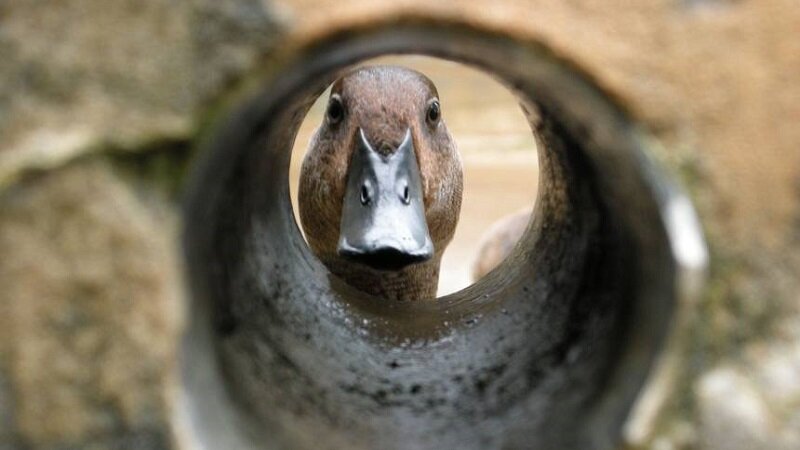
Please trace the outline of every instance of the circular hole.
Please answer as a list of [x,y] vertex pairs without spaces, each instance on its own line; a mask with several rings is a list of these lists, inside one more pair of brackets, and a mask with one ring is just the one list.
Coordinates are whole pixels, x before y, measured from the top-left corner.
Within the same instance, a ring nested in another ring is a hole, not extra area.
[[[184,244],[191,295],[191,315],[182,356],[183,394],[179,412],[193,440],[206,448],[545,448],[574,449],[611,448],[618,442],[621,428],[667,336],[676,306],[703,266],[705,251],[689,202],[647,157],[650,139],[584,75],[537,44],[455,23],[445,26],[418,20],[407,24],[376,22],[317,40],[275,69],[263,88],[231,114],[209,145],[207,158],[198,166],[186,208]],[[539,138],[539,193],[533,220],[517,248],[500,267],[471,287],[430,302],[391,302],[367,295],[340,282],[311,254],[294,222],[286,180],[296,131],[312,102],[343,68],[379,55],[414,51],[482,67],[501,79],[517,93]]]
[[[514,94],[487,73],[455,62],[417,55],[373,58],[356,67],[396,66],[417,71],[430,79],[436,89],[439,100],[428,100],[421,111],[430,119],[431,107],[435,107],[438,122],[440,100],[448,108],[444,123],[458,152],[463,173],[463,190],[457,223],[452,239],[444,250],[439,271],[437,295],[442,296],[464,289],[496,268],[512,250],[527,227],[536,197],[538,177],[536,144],[528,121],[525,117]],[[332,100],[341,101],[340,93],[331,95],[329,86],[316,100],[303,121],[294,144],[290,169],[290,192],[296,221],[303,230],[299,214],[298,187],[302,163],[314,140],[315,133],[328,126],[322,117]],[[388,122],[393,121],[402,105],[380,103]],[[355,97],[351,101],[373,101],[377,110],[378,100]],[[352,119],[348,126],[354,130],[357,119]],[[428,177],[438,177],[437,173],[428,173]],[[407,202],[407,187],[402,198]],[[327,184],[332,184],[330,177],[326,177]],[[356,69],[350,66],[344,73]]]

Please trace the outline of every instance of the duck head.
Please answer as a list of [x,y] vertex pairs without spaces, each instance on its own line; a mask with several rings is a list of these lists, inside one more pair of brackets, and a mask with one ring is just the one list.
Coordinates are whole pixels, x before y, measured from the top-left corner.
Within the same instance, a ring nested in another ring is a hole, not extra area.
[[435,295],[442,253],[452,238],[460,211],[462,187],[462,167],[455,145],[441,116],[441,106],[435,86],[427,77],[410,69],[388,66],[359,67],[333,83],[324,119],[313,137],[302,166],[298,199],[302,224],[310,247],[331,270],[350,284],[375,294],[404,299]]

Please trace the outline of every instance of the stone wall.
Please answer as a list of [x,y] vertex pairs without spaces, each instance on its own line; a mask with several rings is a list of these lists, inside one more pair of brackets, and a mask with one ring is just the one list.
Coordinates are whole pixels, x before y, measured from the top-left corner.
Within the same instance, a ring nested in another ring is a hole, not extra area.
[[635,448],[779,449],[800,448],[800,108],[800,41],[797,36],[800,10],[795,0],[507,1],[493,3],[407,0],[388,4],[349,0],[322,5],[305,0],[147,1],[106,2],[73,0],[51,4],[8,2],[0,4],[0,229],[0,448],[174,448],[172,411],[184,301],[179,244],[180,196],[187,167],[217,118],[261,72],[274,70],[281,53],[326,31],[392,16],[454,20],[542,42],[585,71],[664,144],[657,156],[689,189],[705,229],[711,253],[709,280],[701,301],[694,307],[679,353],[684,366],[666,381],[670,395],[650,425],[630,433]]

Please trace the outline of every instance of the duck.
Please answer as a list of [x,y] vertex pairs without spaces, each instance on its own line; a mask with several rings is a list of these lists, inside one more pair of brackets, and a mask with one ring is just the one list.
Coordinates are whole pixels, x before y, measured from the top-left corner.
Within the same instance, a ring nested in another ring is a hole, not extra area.
[[438,92],[432,81],[419,71],[399,66],[360,66],[345,73],[332,84],[322,122],[312,136],[301,167],[298,191],[299,217],[309,248],[332,273],[350,285],[371,295],[396,301],[415,301],[436,298],[442,256],[453,237],[460,213],[463,188],[463,168],[457,147],[446,125]]
[[471,279],[473,283],[479,280],[496,268],[509,256],[526,231],[533,215],[533,207],[526,207],[507,215],[494,222],[481,237],[478,247],[478,251],[473,261],[471,269]]

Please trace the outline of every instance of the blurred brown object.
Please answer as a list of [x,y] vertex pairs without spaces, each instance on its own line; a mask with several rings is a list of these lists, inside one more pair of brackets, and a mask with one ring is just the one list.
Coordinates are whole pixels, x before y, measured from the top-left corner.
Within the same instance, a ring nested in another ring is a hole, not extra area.
[[474,283],[497,267],[510,254],[525,231],[531,219],[532,208],[525,208],[494,223],[486,232],[482,238],[475,258],[472,264],[472,279]]

